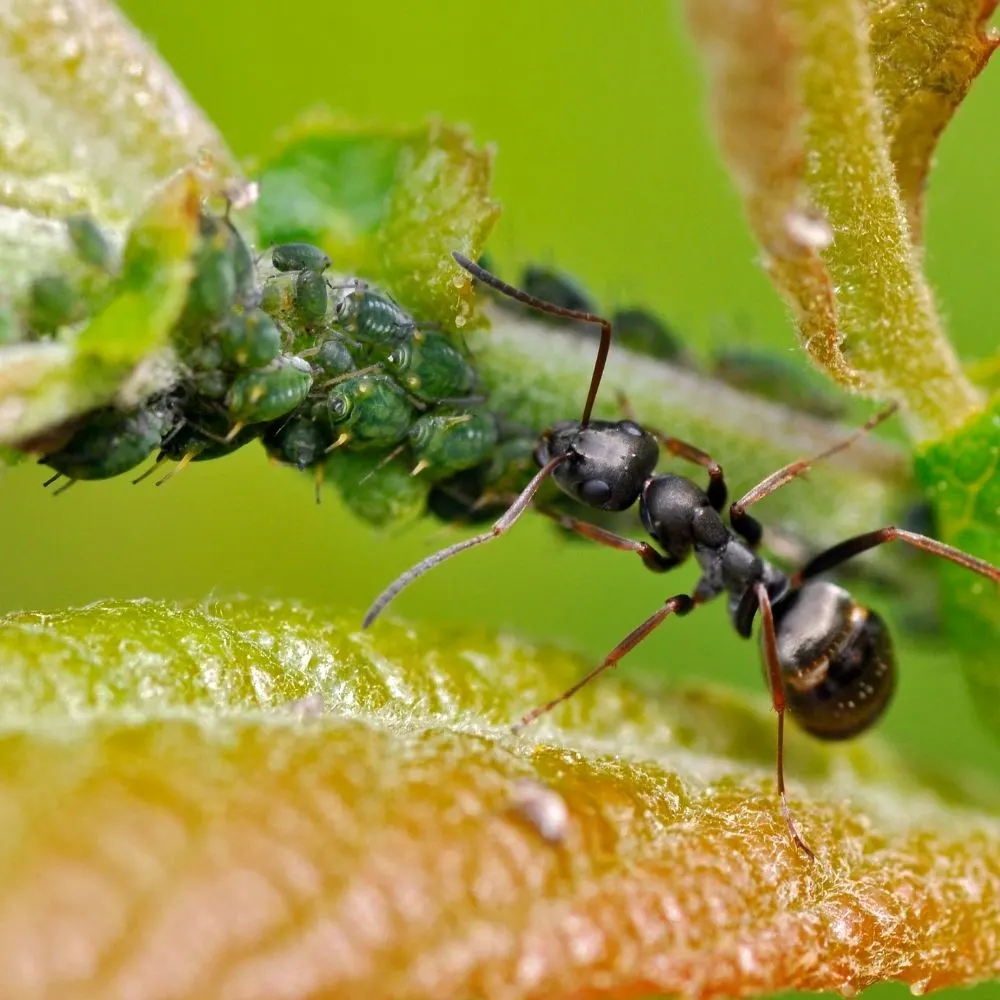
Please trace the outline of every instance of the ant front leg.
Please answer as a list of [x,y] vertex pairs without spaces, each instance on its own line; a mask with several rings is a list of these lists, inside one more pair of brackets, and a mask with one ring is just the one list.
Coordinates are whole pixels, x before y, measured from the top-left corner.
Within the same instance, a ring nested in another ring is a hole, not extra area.
[[664,555],[648,543],[634,540],[609,531],[579,518],[557,512],[549,508],[535,507],[538,511],[556,522],[564,529],[602,545],[621,551],[632,551],[639,555],[646,567],[655,572],[665,572],[679,565],[681,560]]

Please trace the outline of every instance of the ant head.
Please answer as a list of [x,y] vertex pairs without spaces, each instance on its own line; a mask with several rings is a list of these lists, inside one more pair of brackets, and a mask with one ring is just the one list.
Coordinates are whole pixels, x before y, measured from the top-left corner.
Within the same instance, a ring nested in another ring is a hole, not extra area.
[[885,622],[875,613],[856,602],[846,590],[827,581],[810,580],[774,604],[774,616],[786,698],[790,712],[804,729],[820,739],[835,740],[848,739],[866,730],[876,722],[889,703],[894,692],[896,671],[892,640]]
[[572,421],[558,423],[543,434],[535,453],[536,462],[541,466],[562,455],[569,457],[554,468],[552,476],[558,486],[571,497],[593,508],[611,511],[626,510],[638,501],[645,481],[652,475],[659,457],[659,449],[655,438],[631,420],[617,421],[592,421],[588,424]]

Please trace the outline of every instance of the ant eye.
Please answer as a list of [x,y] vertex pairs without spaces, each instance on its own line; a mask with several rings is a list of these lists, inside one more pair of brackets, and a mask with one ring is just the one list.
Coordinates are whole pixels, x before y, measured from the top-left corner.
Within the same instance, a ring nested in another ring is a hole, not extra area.
[[591,479],[580,485],[579,496],[582,501],[590,505],[600,505],[607,501],[610,496],[612,491],[610,486],[607,482],[597,479]]

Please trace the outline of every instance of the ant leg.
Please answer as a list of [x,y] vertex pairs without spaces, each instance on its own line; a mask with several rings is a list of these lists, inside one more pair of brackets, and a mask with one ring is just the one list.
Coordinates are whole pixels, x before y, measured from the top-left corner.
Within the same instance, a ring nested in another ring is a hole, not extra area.
[[519,722],[512,726],[512,731],[517,732],[571,697],[606,670],[613,667],[629,652],[650,634],[671,614],[682,616],[687,614],[701,603],[699,599],[685,594],[680,594],[668,599],[661,608],[635,629],[611,651],[602,663],[557,697],[525,714]]
[[620,551],[631,551],[639,555],[646,567],[655,572],[665,572],[679,565],[681,561],[662,554],[648,543],[634,540],[614,533],[576,517],[558,512],[548,508],[536,507],[539,512],[559,524],[562,528],[595,542]]
[[799,833],[787,802],[784,773],[784,728],[785,702],[775,626],[770,598],[764,582],[757,582],[754,587],[761,615],[764,650],[768,682],[771,694],[773,707],[778,719],[777,732],[776,780],[781,810],[792,840],[811,860],[815,860],[815,854]]
[[721,512],[727,501],[727,488],[722,467],[707,453],[679,439],[665,435],[653,428],[644,428],[655,437],[662,448],[676,457],[700,466],[708,472],[709,482],[706,492],[712,507],[717,511]]
[[513,503],[488,531],[456,543],[426,558],[402,574],[379,595],[371,606],[363,619],[362,628],[368,628],[401,591],[421,575],[447,559],[465,550],[494,540],[507,532],[530,505],[536,492],[559,464],[569,458],[569,453],[564,453],[555,457],[539,470]]
[[[706,492],[713,508],[720,513],[725,505],[727,497],[727,488],[722,467],[707,453],[681,440],[664,434],[656,429],[645,427],[646,431],[655,437],[661,448],[675,456],[704,468],[709,474],[709,483]],[[617,399],[619,407],[626,418],[638,423],[627,397],[619,393]]]
[[730,521],[734,529],[755,546],[759,543],[762,533],[762,528],[759,522],[745,513],[747,508],[765,498],[793,480],[802,476],[817,463],[845,450],[894,414],[899,406],[894,402],[868,419],[862,426],[824,451],[811,458],[792,462],[767,477],[730,506]]
[[923,535],[892,526],[883,528],[845,540],[818,554],[791,578],[792,586],[798,586],[804,581],[827,571],[866,551],[886,543],[899,540],[928,553],[948,560],[1000,584],[1000,569],[963,551]]

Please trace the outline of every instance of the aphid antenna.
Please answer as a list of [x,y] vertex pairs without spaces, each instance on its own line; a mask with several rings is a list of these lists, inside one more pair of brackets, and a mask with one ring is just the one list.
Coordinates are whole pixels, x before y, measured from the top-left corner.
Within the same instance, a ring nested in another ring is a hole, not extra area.
[[453,252],[452,256],[456,263],[478,280],[504,295],[549,315],[597,324],[601,330],[601,337],[589,389],[580,423],[584,427],[588,426],[609,353],[612,336],[612,325],[607,319],[588,312],[570,309],[552,304],[523,291],[504,281],[459,252]]
[[353,378],[371,374],[377,374],[383,372],[383,367],[382,363],[376,363],[360,369],[342,374],[322,384],[317,388],[324,390]]
[[366,473],[359,481],[359,485],[365,483],[397,457],[405,450],[405,444],[400,444],[386,455],[379,463]]

